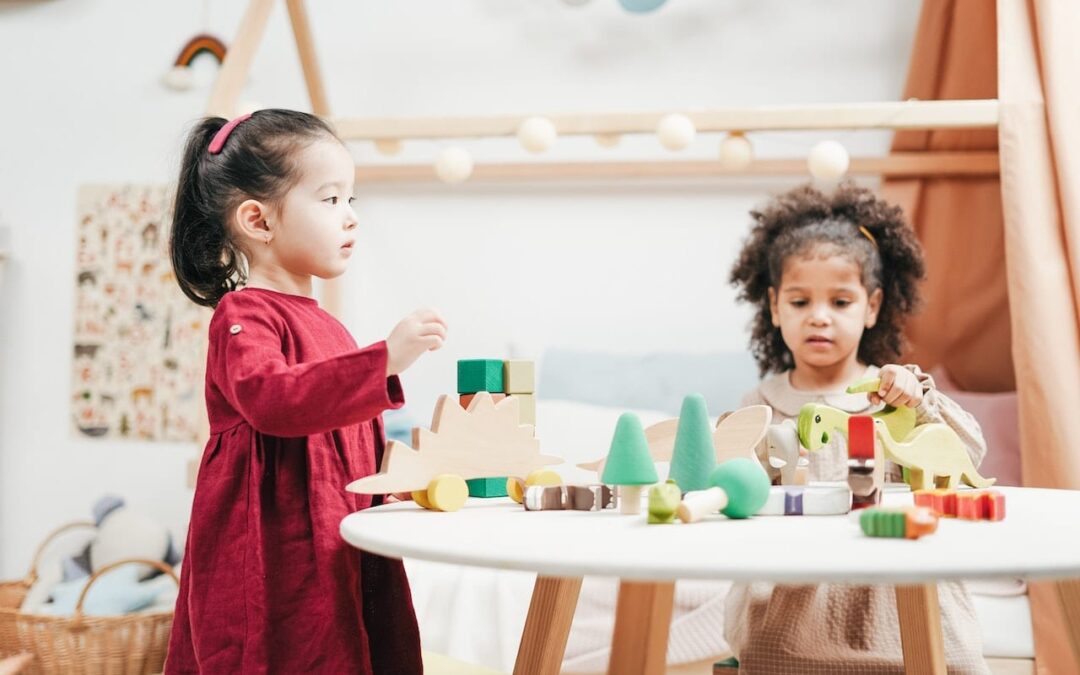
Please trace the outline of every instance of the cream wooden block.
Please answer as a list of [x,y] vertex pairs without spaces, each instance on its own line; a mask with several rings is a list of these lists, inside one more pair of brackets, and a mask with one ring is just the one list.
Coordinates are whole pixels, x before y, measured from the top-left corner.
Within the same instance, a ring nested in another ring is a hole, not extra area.
[[426,489],[431,480],[440,474],[453,474],[464,479],[505,476],[527,476],[535,469],[562,462],[558,457],[542,455],[532,425],[520,424],[518,402],[514,397],[509,397],[496,404],[489,393],[479,391],[467,410],[462,409],[457,401],[446,395],[440,397],[435,408],[431,429],[418,429],[415,433],[418,441],[416,450],[398,441],[390,441],[385,451],[379,473],[355,481],[347,486],[347,490],[367,494],[382,494]]
[[535,362],[526,360],[506,360],[504,364],[504,391],[508,394],[535,394]]
[[518,401],[519,407],[520,423],[536,426],[536,400],[534,394],[514,394],[508,398],[513,398]]

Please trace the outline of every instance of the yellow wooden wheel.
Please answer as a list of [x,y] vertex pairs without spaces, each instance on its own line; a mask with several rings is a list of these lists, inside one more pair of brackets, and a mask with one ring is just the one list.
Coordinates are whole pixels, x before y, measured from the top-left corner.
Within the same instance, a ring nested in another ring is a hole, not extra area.
[[427,497],[427,489],[422,490],[416,490],[411,492],[411,495],[414,502],[425,509],[434,510],[434,508]]
[[523,503],[524,495],[523,496],[524,488],[533,485],[553,486],[562,484],[562,480],[560,475],[554,471],[547,469],[536,469],[530,473],[524,481],[518,478],[512,477],[508,478],[507,483],[507,493],[517,503]]
[[438,510],[450,512],[458,510],[464,505],[468,496],[468,487],[464,479],[457,475],[451,474],[441,474],[432,479],[428,486],[426,497],[431,506]]

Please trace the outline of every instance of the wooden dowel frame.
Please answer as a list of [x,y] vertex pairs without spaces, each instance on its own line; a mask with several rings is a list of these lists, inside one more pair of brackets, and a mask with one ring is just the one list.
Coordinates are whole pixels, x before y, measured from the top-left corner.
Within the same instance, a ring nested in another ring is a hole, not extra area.
[[[803,106],[769,106],[683,111],[699,132],[846,130],[874,129],[913,130],[960,128],[996,128],[999,116],[998,100],[913,101],[861,103]],[[479,138],[513,136],[524,119],[531,115],[405,118],[329,118],[339,136],[346,140],[380,140]],[[671,111],[590,114],[586,113],[544,115],[561,135],[576,135],[654,133],[660,120]]]
[[[469,181],[507,182],[523,180],[628,179],[661,179],[801,175],[808,174],[806,161],[799,159],[754,160],[747,168],[727,169],[717,161],[691,160],[676,161],[580,162],[544,162],[485,164],[477,164]],[[879,175],[893,177],[955,176],[996,176],[998,172],[998,153],[991,151],[974,152],[922,153],[896,153],[888,156],[852,158],[848,175]],[[357,167],[357,184],[428,182],[437,180],[433,166],[426,164],[362,164]]]

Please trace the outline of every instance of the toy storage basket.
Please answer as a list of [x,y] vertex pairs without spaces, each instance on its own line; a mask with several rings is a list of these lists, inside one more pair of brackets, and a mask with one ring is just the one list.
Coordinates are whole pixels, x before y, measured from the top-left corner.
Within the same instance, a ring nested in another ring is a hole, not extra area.
[[35,658],[21,673],[26,675],[81,674],[139,675],[162,672],[173,618],[173,610],[143,612],[113,616],[83,616],[83,605],[88,591],[102,574],[125,564],[142,564],[153,567],[167,574],[178,583],[177,577],[171,567],[158,561],[139,559],[122,560],[106,566],[92,575],[77,601],[74,614],[67,616],[22,613],[19,609],[26,592],[36,579],[39,559],[48,542],[62,532],[78,527],[94,527],[93,523],[72,523],[52,532],[39,548],[29,573],[25,579],[0,583],[0,658],[22,653],[32,653]]

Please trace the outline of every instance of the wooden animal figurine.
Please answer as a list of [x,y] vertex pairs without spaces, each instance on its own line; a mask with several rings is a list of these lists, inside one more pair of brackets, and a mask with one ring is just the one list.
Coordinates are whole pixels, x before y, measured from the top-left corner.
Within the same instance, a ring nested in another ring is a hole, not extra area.
[[[829,443],[829,433],[835,429],[842,433],[846,432],[848,413],[827,405],[810,403],[803,406],[798,417],[797,427],[800,443],[809,450],[814,451]],[[894,439],[903,440],[913,431],[916,425],[916,414],[914,409],[904,406],[898,407],[886,406],[881,410],[869,416],[875,419],[880,419],[884,421]],[[876,391],[880,386],[880,377],[855,383],[847,389],[847,393],[856,393]],[[818,415],[822,419],[815,419]]]
[[961,481],[970,486],[980,488],[990,487],[996,480],[982,477],[975,468],[962,441],[952,428],[943,423],[932,423],[918,426],[904,441],[897,441],[892,438],[883,420],[875,419],[874,423],[878,438],[884,447],[886,457],[895,463],[908,469],[909,482],[913,490],[926,489],[935,485],[946,488],[954,488]]
[[792,420],[785,420],[780,423],[769,425],[764,440],[759,444],[758,457],[774,483],[778,480],[781,485],[805,485],[808,481],[808,467],[804,466],[796,423]]
[[504,399],[496,404],[488,392],[478,392],[466,411],[450,396],[441,396],[437,402],[430,430],[420,429],[414,434],[416,449],[394,440],[387,445],[379,472],[353,482],[346,487],[348,491],[365,494],[381,494],[412,491],[414,500],[421,506],[446,511],[458,510],[469,494],[464,479],[524,475],[544,466],[561,463],[559,458],[541,454],[533,425],[519,425],[518,402],[512,397]]
[[932,509],[921,507],[911,507],[904,509],[869,508],[863,510],[859,519],[861,529],[866,536],[917,539],[922,536],[935,532],[938,524],[938,516]]

